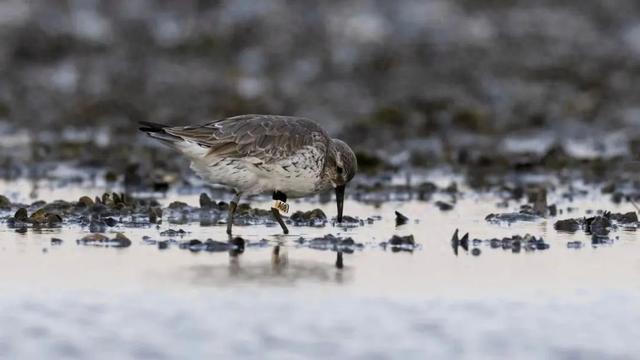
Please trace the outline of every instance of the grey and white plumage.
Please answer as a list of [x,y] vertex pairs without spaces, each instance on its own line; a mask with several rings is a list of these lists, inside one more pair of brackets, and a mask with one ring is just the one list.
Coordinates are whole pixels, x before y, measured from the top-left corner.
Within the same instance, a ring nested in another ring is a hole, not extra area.
[[[213,121],[201,125],[176,127],[146,122],[142,122],[140,130],[172,146],[191,160],[191,168],[201,177],[211,182],[229,186],[235,190],[236,194],[234,201],[236,205],[241,195],[251,195],[267,193],[281,193],[288,197],[300,197],[335,188],[338,199],[338,221],[342,216],[341,196],[347,183],[351,180],[357,171],[357,160],[350,146],[337,139],[333,139],[316,123],[306,118],[268,115],[242,115]],[[286,233],[287,230],[282,221],[276,216]],[[231,212],[229,221],[233,221]]]

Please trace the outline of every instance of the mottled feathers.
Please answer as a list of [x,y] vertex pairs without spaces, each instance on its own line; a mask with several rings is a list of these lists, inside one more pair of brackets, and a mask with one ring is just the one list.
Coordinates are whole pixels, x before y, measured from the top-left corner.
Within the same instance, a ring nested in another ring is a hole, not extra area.
[[307,146],[317,147],[322,153],[326,152],[331,140],[324,130],[312,121],[304,118],[267,115],[244,115],[218,120],[197,126],[163,127],[162,131],[169,135],[208,149],[206,157],[233,158],[256,158],[268,163],[284,159],[288,157]]

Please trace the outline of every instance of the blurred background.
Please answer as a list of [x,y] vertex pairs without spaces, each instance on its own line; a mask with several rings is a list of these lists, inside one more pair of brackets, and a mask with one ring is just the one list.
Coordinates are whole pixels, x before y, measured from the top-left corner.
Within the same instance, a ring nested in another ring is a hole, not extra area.
[[[469,148],[488,154],[518,151],[543,156],[560,152],[579,157],[632,157],[640,147],[637,128],[640,121],[640,3],[632,0],[535,1],[511,0],[414,0],[386,1],[363,0],[308,2],[295,1],[147,0],[56,0],[38,1],[6,0],[0,1],[0,131],[12,137],[4,140],[5,164],[9,146],[24,138],[43,145],[62,140],[110,151],[114,160],[123,148],[131,161],[132,138],[138,136],[136,122],[142,120],[174,124],[192,124],[243,113],[264,113],[305,116],[320,122],[327,130],[356,146],[364,164],[392,153],[392,162],[426,166],[442,161],[469,161],[484,156],[469,154]],[[85,156],[70,144],[65,155],[49,149],[32,151],[30,157],[55,156],[58,160]],[[579,146],[566,146],[571,139],[580,142]]]

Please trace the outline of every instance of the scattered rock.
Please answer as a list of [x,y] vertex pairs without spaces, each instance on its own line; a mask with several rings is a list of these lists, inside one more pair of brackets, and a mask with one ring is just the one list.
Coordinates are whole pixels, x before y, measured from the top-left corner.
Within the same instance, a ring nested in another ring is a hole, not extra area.
[[153,224],[156,224],[160,222],[162,218],[162,209],[161,209],[157,207],[151,207],[149,210],[148,214],[149,218],[149,222]]
[[402,236],[394,235],[391,239],[386,242],[383,242],[379,245],[385,248],[390,247],[393,252],[404,251],[411,252],[417,248],[417,244],[415,242],[414,235]]
[[395,246],[400,246],[404,245],[415,246],[415,242],[414,237],[413,235],[403,236],[394,235],[388,242],[390,245]]
[[174,210],[179,210],[184,209],[189,207],[189,205],[183,202],[177,201],[175,201],[169,204],[168,208]]
[[102,233],[106,231],[106,225],[103,221],[97,220],[92,220],[90,223],[89,227],[89,231],[92,233]]
[[533,204],[533,210],[535,214],[542,216],[546,216],[547,204],[547,192],[546,188],[542,187],[536,187],[528,190],[528,202]]
[[589,233],[600,236],[605,236],[609,233],[609,229],[612,224],[608,217],[600,216],[585,219],[585,226],[586,224],[585,230]]
[[76,241],[80,245],[84,245],[104,247],[125,248],[130,246],[131,242],[124,234],[120,233],[116,234],[115,238],[110,239],[106,236],[102,234],[94,233],[95,234],[90,234]]
[[341,223],[337,223],[337,221],[335,217],[333,219],[333,224],[344,228],[351,227],[363,226],[364,225],[364,221],[354,217],[348,215],[344,215],[343,217],[343,221]]
[[212,208],[216,207],[216,203],[213,201],[211,199],[206,193],[202,193],[200,194],[199,203],[201,208],[204,209],[212,209]]
[[565,220],[558,220],[554,225],[555,230],[560,231],[570,232],[574,232],[580,229],[580,225],[578,221],[574,219],[567,219]]
[[14,215],[14,219],[17,221],[25,222],[26,221],[29,219],[27,209],[25,208],[19,208]]
[[177,230],[172,229],[168,229],[168,230],[163,231],[158,235],[162,236],[166,236],[173,237],[179,236],[181,237],[186,235],[188,233],[187,232],[181,229]]
[[0,209],[10,209],[11,207],[11,202],[6,196],[2,195],[0,195]]
[[310,211],[305,212],[301,211],[297,211],[290,216],[290,220],[297,226],[313,226],[320,227],[326,225],[327,217],[325,213],[320,209],[315,209]]
[[409,220],[409,218],[397,211],[395,211],[395,216],[396,214],[395,220],[396,226],[400,226],[406,224]]
[[601,192],[604,194],[612,194],[616,191],[617,187],[615,183],[612,182],[602,187]]
[[454,207],[453,205],[446,202],[440,201],[438,201],[434,204],[442,211],[449,211],[453,209]]
[[79,240],[78,241],[85,244],[102,243],[106,242],[110,239],[108,237],[102,234],[91,234],[85,236]]
[[58,238],[51,238],[51,245],[53,246],[57,246],[62,244],[63,242],[63,240]]
[[459,247],[461,247],[466,251],[468,251],[469,247],[469,233],[467,233],[461,238],[459,238],[459,231],[460,230],[456,229],[452,237],[451,241],[451,245],[455,255],[457,256],[459,251],[458,252]]
[[621,214],[610,214],[610,219],[615,221],[619,223],[620,224],[624,224],[637,223],[638,221],[638,217],[636,212],[627,212],[629,213]]
[[63,220],[61,216],[57,214],[47,214],[46,219],[45,219],[47,224],[51,225],[49,226],[59,224],[63,222]]
[[90,197],[86,196],[82,196],[79,200],[78,202],[78,206],[82,207],[86,207],[88,208],[92,207],[95,203]]
[[417,188],[418,194],[418,199],[421,200],[428,200],[438,189],[438,188],[434,183],[428,182],[424,182],[420,184],[419,184]]
[[[230,242],[230,243],[235,249],[240,251],[244,251],[246,245],[246,241],[243,238],[239,237],[234,237]],[[263,239],[263,240],[267,241],[264,239]]]
[[117,233],[114,239],[111,240],[112,243],[116,243],[114,247],[120,247],[125,248],[123,247],[128,247],[131,245],[131,241],[125,235],[121,233]]

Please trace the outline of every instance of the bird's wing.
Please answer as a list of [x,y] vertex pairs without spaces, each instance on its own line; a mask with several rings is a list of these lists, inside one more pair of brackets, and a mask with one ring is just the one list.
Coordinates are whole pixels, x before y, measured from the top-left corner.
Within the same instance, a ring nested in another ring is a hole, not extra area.
[[289,157],[297,151],[307,146],[316,146],[321,152],[326,153],[330,139],[326,132],[314,122],[304,118],[266,115],[243,115],[214,121],[198,126],[189,126],[165,128],[166,133],[182,138],[186,141],[192,142],[209,149],[206,156],[217,157],[251,157],[256,158],[265,163],[273,162]]

